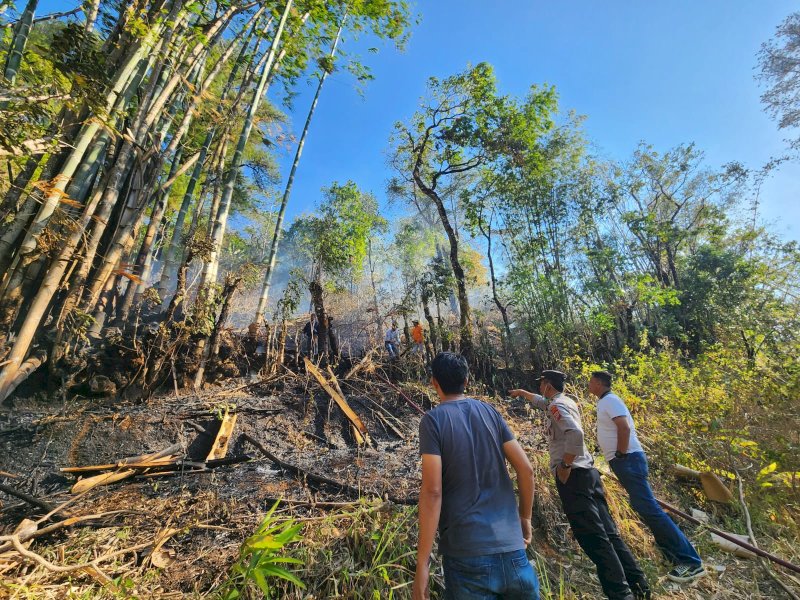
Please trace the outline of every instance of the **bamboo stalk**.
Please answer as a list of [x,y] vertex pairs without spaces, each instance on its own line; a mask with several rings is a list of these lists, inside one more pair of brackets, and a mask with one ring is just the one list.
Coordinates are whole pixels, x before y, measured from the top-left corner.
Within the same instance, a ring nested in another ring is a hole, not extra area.
[[733,536],[725,532],[710,526],[673,506],[661,500],[656,499],[660,506],[669,511],[697,525],[700,525],[719,536],[755,554],[768,559],[777,564],[797,573],[800,573],[800,567],[748,543],[744,542]]

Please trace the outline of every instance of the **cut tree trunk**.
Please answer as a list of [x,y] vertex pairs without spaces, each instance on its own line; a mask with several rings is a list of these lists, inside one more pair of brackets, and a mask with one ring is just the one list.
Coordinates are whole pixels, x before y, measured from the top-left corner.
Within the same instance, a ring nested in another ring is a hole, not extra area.
[[195,376],[194,385],[194,389],[200,389],[204,379],[206,365],[209,359],[215,359],[219,352],[221,334],[230,314],[232,299],[242,281],[243,277],[240,273],[239,275],[229,275],[226,279],[225,285],[222,292],[222,305],[218,319],[216,320],[214,328],[210,335],[199,365],[198,370]]
[[5,399],[9,396],[32,374],[47,360],[47,353],[43,350],[39,350],[24,362],[16,372],[13,378],[10,382],[5,393]]
[[421,301],[423,308],[423,313],[429,326],[429,337],[432,348],[432,354],[436,354],[439,347],[438,343],[437,326],[429,306],[429,296],[425,293],[421,293]]
[[324,306],[323,288],[320,282],[315,279],[309,285],[309,289],[313,306],[317,317],[318,327],[318,351],[319,355],[323,360],[327,357],[328,349],[328,321]]

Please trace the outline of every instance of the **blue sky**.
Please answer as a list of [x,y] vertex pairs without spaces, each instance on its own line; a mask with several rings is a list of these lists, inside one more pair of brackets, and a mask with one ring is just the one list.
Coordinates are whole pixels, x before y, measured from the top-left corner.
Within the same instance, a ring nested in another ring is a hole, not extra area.
[[[378,54],[364,55],[376,79],[367,85],[364,98],[360,97],[346,74],[336,74],[327,81],[306,145],[287,216],[289,220],[301,212],[313,210],[323,186],[350,179],[382,198],[389,171],[385,157],[393,122],[408,118],[417,106],[429,75],[445,76],[484,60],[494,64],[501,92],[522,96],[531,84],[548,82],[559,90],[561,107],[586,115],[585,130],[597,153],[609,158],[626,159],[642,140],[663,151],[683,142],[695,142],[705,153],[710,167],[737,160],[754,169],[786,150],[785,136],[762,110],[759,98],[761,90],[754,78],[759,45],[773,35],[775,27],[798,6],[789,0],[671,0],[659,2],[608,0],[602,1],[438,0],[416,3],[422,21],[414,29],[404,53],[385,45]],[[800,239],[800,163],[784,166],[761,190],[761,217],[785,237]],[[293,115],[297,129],[303,125],[313,86],[302,84]],[[356,45],[346,40],[345,48],[376,45],[373,39]],[[287,165],[293,149],[286,152]]]
[[[523,95],[532,83],[555,84],[562,107],[586,116],[585,130],[595,152],[604,157],[625,160],[642,140],[663,151],[681,143],[694,142],[705,152],[710,167],[736,160],[753,170],[786,151],[786,136],[763,111],[759,98],[761,89],[755,79],[758,47],[773,35],[776,26],[798,6],[793,0],[548,0],[416,0],[415,12],[421,16],[403,53],[385,44],[378,55],[362,52],[375,77],[360,97],[348,75],[336,72],[325,85],[297,175],[287,219],[314,208],[321,195],[319,190],[332,182],[351,179],[382,199],[390,172],[385,158],[393,122],[406,119],[415,111],[429,75],[443,77],[463,69],[469,63],[488,61],[494,65],[501,93]],[[760,217],[785,237],[800,240],[800,162],[785,165],[761,189]],[[302,127],[314,87],[302,81],[291,115],[295,129]],[[75,7],[76,0],[41,0],[39,13]],[[351,51],[381,45],[367,38],[356,43],[346,38],[344,48]],[[287,148],[282,157],[286,173],[295,148]]]

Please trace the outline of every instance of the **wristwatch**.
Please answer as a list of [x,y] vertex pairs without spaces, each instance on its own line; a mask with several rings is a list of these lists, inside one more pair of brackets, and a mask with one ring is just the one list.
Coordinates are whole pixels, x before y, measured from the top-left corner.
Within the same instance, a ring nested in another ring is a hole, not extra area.
[[559,466],[564,469],[571,469],[572,467],[572,465],[571,464],[567,464],[562,460]]
[[615,458],[623,458],[627,456],[627,453],[620,452],[618,449],[616,452],[615,450]]

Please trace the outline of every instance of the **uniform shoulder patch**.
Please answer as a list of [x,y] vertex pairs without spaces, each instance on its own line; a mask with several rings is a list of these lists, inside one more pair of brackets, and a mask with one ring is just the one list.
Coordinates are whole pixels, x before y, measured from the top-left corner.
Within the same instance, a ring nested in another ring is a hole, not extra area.
[[550,406],[550,411],[554,419],[555,418],[558,422],[562,417],[561,412],[560,412],[558,407],[554,404]]

